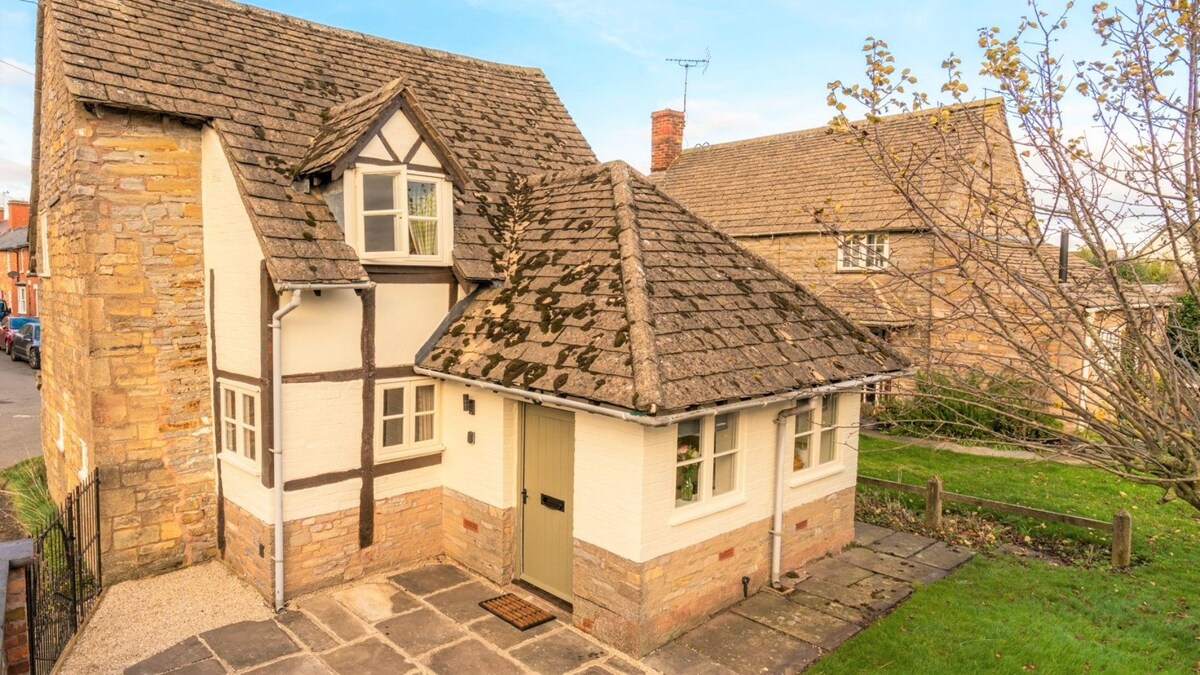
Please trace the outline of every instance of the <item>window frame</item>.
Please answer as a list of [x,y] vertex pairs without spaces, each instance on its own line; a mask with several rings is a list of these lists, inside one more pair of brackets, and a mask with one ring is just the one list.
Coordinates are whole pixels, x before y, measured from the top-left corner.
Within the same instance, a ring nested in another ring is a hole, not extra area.
[[[808,399],[810,420],[809,429],[803,432],[796,432],[796,419],[790,420],[788,424],[792,438],[793,462],[789,481],[792,486],[798,485],[841,472],[845,464],[845,426],[842,422],[841,393],[834,392],[829,394]],[[795,439],[805,435],[809,440],[809,463],[801,469],[795,469]],[[827,433],[832,439],[833,457],[823,463],[820,458],[822,443]],[[832,401],[833,418],[832,424],[826,425],[824,419],[827,399]]]
[[[414,169],[404,164],[391,165],[359,165],[346,172],[346,184],[353,187],[353,194],[346,195],[347,208],[353,209],[353,239],[352,243],[362,261],[367,263],[436,266],[450,265],[453,242],[453,185],[445,174]],[[436,238],[438,250],[437,255],[414,255],[409,252],[409,237],[411,218],[408,208],[407,188],[410,181],[432,183],[435,187],[438,213]],[[365,220],[368,215],[392,215],[399,218],[400,223],[396,231],[398,251],[367,251]],[[393,178],[393,205],[397,207],[389,210],[369,211],[365,209],[365,176],[383,174]]]
[[[703,506],[707,504],[709,509],[720,509],[744,498],[745,456],[746,425],[741,411],[732,411],[727,413],[711,414],[682,421],[672,426],[676,448],[675,460],[672,465],[672,487],[682,466],[699,465],[697,492],[699,498],[686,502],[674,498],[675,513],[691,514],[699,509],[707,513]],[[700,422],[700,457],[681,461],[678,456],[680,423]],[[717,457],[734,456],[734,475],[732,489],[714,495],[714,474]],[[724,415],[733,416],[736,420],[733,449],[717,453],[715,448],[716,438],[716,417]]]
[[[263,428],[261,387],[221,378],[218,381],[218,400],[220,413],[218,417],[216,432],[220,441],[221,459],[255,475],[260,474],[263,454],[269,451],[262,443]],[[255,453],[253,458],[246,456],[243,445],[245,430],[253,430]],[[244,415],[246,395],[253,399],[254,411],[254,424],[247,423]],[[235,409],[231,416],[225,405],[226,392],[232,392],[235,396]],[[226,422],[232,422],[235,426],[234,447],[230,447],[226,433]]]
[[22,284],[17,284],[17,314],[23,316],[28,315],[28,294],[26,285]]
[[[442,406],[440,381],[431,378],[417,377],[407,377],[377,381],[375,389],[374,425],[374,453],[376,462],[398,460],[435,454],[445,451],[442,439],[442,425],[445,412]],[[400,415],[391,417],[401,417],[404,442],[395,446],[384,446],[384,409],[385,391],[404,388],[404,410]],[[433,414],[433,435],[431,439],[419,442],[415,441],[416,421],[418,414]],[[416,413],[416,389],[422,386],[432,386],[434,406],[431,413]]]
[[50,236],[48,231],[50,218],[48,213],[43,213],[40,218],[40,226],[38,230],[38,238],[39,268],[36,275],[40,278],[47,278],[51,277],[49,245]]
[[[881,271],[885,269],[890,258],[890,238],[887,232],[862,232],[840,235],[837,239],[837,271],[860,272]],[[847,251],[852,247],[858,247],[861,264],[856,263],[847,259]],[[877,258],[872,265],[872,256]],[[852,243],[852,240],[861,240],[857,243]]]

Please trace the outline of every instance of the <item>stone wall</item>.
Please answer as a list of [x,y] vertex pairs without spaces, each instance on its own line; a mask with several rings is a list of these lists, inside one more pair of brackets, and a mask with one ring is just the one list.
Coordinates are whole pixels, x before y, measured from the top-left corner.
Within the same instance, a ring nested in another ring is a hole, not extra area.
[[199,128],[168,117],[79,105],[65,93],[51,25],[44,27],[38,213],[47,215],[51,275],[43,289],[44,362],[42,430],[51,493],[59,500],[91,467],[101,467],[102,535],[106,583],[159,572],[208,559],[216,553],[214,466],[202,262]]
[[514,509],[502,509],[446,488],[443,492],[442,530],[446,555],[459,562],[498,584],[503,584],[512,580],[514,573],[515,545],[514,528]]
[[[643,655],[704,621],[708,617],[743,597],[742,577],[748,577],[751,594],[770,580],[770,519],[766,519],[639,564],[582,541],[576,539],[573,588],[575,626],[633,655]],[[784,513],[783,570],[798,568],[807,561],[844,548],[853,538],[853,514],[854,488],[849,488]]]
[[[442,488],[431,488],[375,501],[374,544],[365,548],[359,546],[359,508],[355,508],[289,521],[285,525],[285,597],[292,598],[396,566],[442,555],[444,551],[442,532]],[[226,499],[225,504],[226,543],[225,563],[271,602],[274,598],[273,527]]]

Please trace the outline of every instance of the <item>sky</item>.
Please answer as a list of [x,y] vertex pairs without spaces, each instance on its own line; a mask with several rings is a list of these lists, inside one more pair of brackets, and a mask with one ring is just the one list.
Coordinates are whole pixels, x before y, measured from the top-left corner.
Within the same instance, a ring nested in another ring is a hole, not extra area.
[[[649,163],[650,112],[682,105],[684,71],[670,58],[712,58],[706,71],[691,70],[685,146],[721,142],[824,125],[834,114],[825,102],[828,81],[862,81],[864,39],[870,36],[888,40],[900,66],[913,68],[925,90],[936,94],[941,82],[940,62],[952,52],[962,56],[973,98],[987,95],[974,75],[978,61],[977,29],[998,24],[1007,33],[1027,11],[1025,0],[761,0],[754,2],[695,0],[423,0],[321,0],[254,0],[253,4],[306,19],[489,60],[542,68],[601,161],[622,159],[645,172]],[[0,190],[20,199],[28,196],[33,97],[34,43],[36,5],[30,0],[0,0],[0,173]]]

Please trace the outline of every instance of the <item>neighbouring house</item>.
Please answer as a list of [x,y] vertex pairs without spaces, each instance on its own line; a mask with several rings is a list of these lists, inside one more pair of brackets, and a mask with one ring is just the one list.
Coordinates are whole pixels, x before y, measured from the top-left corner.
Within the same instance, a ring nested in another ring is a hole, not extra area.
[[0,300],[13,314],[25,316],[38,316],[39,291],[38,276],[30,274],[28,232],[30,204],[25,201],[11,199],[5,205],[3,218],[0,222],[0,275]]
[[1181,225],[1176,227],[1161,227],[1134,250],[1132,260],[1139,262],[1160,262],[1185,266],[1190,272],[1195,273],[1197,240],[1194,231],[1194,224],[1191,229]]
[[103,571],[114,580],[218,557],[274,602],[406,562],[443,554],[500,583],[519,578],[572,604],[575,625],[633,654],[643,654],[742,596],[804,561],[845,546],[852,539],[860,386],[904,374],[908,361],[761,259],[702,221],[622,162],[600,164],[540,70],[491,63],[319,25],[225,0],[44,0],[39,5],[34,260],[45,284],[42,443],[52,492],[58,497],[95,467],[100,471]]
[[[1095,367],[1078,348],[1066,348],[1045,331],[1047,316],[1087,317],[1076,329],[1119,342],[1124,326],[1106,284],[1095,268],[1076,256],[1069,256],[1066,277],[1059,276],[1060,250],[1031,240],[1039,230],[1022,226],[1034,218],[1001,98],[992,98],[973,103],[879,118],[869,131],[887,151],[882,160],[851,131],[823,127],[739,141],[683,148],[683,115],[675,110],[652,113],[651,175],[658,186],[681,203],[796,279],[814,294],[905,353],[918,368],[928,371],[958,371],[971,366],[992,372],[1028,369],[1012,342],[1023,341],[1023,350],[1040,351],[1074,377]],[[1048,288],[1069,282],[1077,310],[1054,306],[1045,300],[1020,297],[1044,282]],[[983,159],[977,172],[963,172],[944,159],[949,152]],[[997,310],[986,308],[970,285],[986,278]],[[914,189],[906,195],[879,166],[881,161],[891,161],[896,175]],[[997,314],[1005,314],[1016,339],[1010,342],[997,337]],[[985,197],[999,217],[971,215]],[[970,280],[961,270],[974,258],[984,261]],[[948,224],[938,233],[928,224],[941,218]],[[1081,395],[1073,383],[1063,382],[1072,397]]]

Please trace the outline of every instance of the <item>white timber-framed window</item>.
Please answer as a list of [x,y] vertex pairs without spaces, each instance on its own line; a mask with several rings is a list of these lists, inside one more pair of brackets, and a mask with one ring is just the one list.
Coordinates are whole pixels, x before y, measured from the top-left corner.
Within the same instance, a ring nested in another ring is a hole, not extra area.
[[376,461],[401,459],[437,453],[443,450],[440,431],[441,413],[439,409],[440,393],[440,382],[426,378],[404,378],[377,382],[375,400],[375,457]]
[[40,216],[40,225],[38,229],[38,253],[39,257],[38,276],[44,278],[49,278],[51,275],[49,245],[50,236],[48,231],[50,222],[48,213]]
[[450,265],[453,237],[453,187],[443,174],[416,170],[403,165],[386,166],[360,165],[346,174],[354,188],[354,198],[346,201],[353,205],[354,213],[350,221],[354,230],[352,242],[365,262],[416,265]]
[[843,457],[841,430],[838,421],[838,394],[831,394],[810,400],[810,407],[797,413],[792,419],[793,483],[806,482],[841,470]]
[[260,460],[263,449],[261,441],[261,392],[259,387],[224,379],[219,379],[221,452],[221,458],[255,475],[260,472]]
[[23,284],[17,286],[17,315],[27,315],[28,311],[28,306],[27,287]]
[[729,495],[741,495],[744,438],[740,414],[731,412],[683,421],[676,426],[675,501],[676,508],[685,508],[700,503],[723,498]]
[[885,233],[857,233],[843,235],[839,238],[837,268],[841,271],[854,271],[883,270],[890,254],[889,243],[889,236]]

